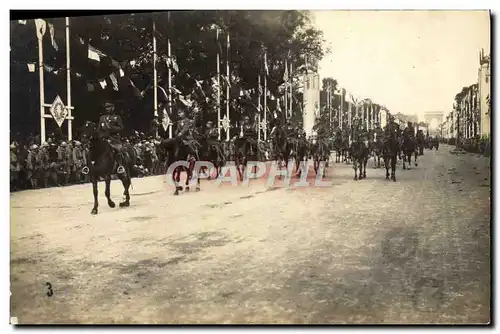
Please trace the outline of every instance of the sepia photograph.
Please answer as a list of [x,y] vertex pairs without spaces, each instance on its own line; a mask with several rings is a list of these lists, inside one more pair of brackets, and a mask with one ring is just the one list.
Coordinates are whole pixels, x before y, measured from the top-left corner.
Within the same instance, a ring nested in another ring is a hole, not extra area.
[[492,90],[491,17],[490,10],[167,10],[76,11],[10,11],[9,34],[10,72],[10,198],[10,316],[10,325],[130,324],[401,325],[489,325],[492,321],[491,94]]

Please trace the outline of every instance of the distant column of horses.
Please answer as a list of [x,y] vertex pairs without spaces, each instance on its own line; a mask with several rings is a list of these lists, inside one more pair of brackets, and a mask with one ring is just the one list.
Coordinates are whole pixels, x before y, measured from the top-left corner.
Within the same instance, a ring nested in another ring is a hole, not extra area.
[[[165,155],[162,169],[171,173],[175,188],[174,195],[179,195],[182,190],[189,191],[191,179],[196,175],[196,192],[201,190],[199,173],[208,173],[208,178],[218,177],[227,162],[235,163],[239,180],[243,181],[247,171],[249,161],[274,161],[288,172],[295,167],[295,175],[300,177],[302,172],[301,164],[312,160],[315,173],[326,174],[326,168],[320,168],[322,162],[328,167],[330,157],[335,150],[335,163],[352,164],[356,181],[366,178],[366,169],[369,158],[373,156],[374,168],[380,168],[382,159],[386,170],[386,179],[396,180],[396,164],[398,159],[403,161],[403,169],[411,169],[413,156],[415,165],[418,166],[418,156],[423,154],[423,149],[426,144],[422,137],[413,138],[405,133],[369,140],[350,140],[348,132],[339,133],[328,139],[320,138],[311,141],[305,138],[299,138],[285,128],[280,128],[271,137],[270,142],[258,142],[246,137],[234,138],[228,142],[205,138],[188,141],[182,138],[163,139],[159,144]],[[110,182],[117,165],[116,157],[110,144],[97,133],[95,124],[87,122],[83,138],[89,144],[91,161],[88,167],[94,195],[94,206],[91,213],[98,214],[98,181],[102,178],[105,182],[105,193],[109,206],[113,208],[115,204],[110,197]],[[125,172],[117,175],[123,184],[125,201],[120,203],[120,207],[130,206],[129,190],[137,159],[134,148],[129,143],[124,143],[122,148]],[[197,164],[198,160],[209,162],[216,168],[211,170]],[[182,171],[186,173],[185,188],[181,184],[180,179]],[[170,171],[169,166],[177,162],[184,162]],[[295,160],[295,165],[288,166]]]

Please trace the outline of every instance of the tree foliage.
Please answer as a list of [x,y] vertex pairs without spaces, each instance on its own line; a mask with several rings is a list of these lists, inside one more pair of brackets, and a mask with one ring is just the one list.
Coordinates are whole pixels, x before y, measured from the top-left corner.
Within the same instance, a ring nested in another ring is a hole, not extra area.
[[[97,117],[100,103],[104,95],[98,92],[88,92],[85,83],[108,75],[114,64],[104,64],[104,58],[97,65],[87,58],[87,49],[89,44],[116,60],[141,92],[153,84],[153,20],[156,26],[158,83],[164,88],[167,84],[167,52],[169,39],[172,53],[180,70],[172,76],[174,86],[186,95],[192,94],[192,98],[202,103],[209,97],[208,109],[213,109],[211,78],[217,74],[217,54],[219,50],[221,75],[225,75],[227,55],[227,36],[230,36],[229,61],[230,75],[232,79],[231,101],[232,109],[238,108],[239,90],[254,90],[250,98],[255,105],[258,73],[264,73],[264,53],[266,53],[269,72],[267,86],[273,96],[283,96],[282,85],[284,81],[285,61],[293,67],[293,75],[296,81],[306,60],[311,63],[317,63],[326,53],[322,32],[312,27],[308,11],[181,11],[76,17],[71,19],[72,69],[81,73],[81,83],[74,82],[72,92],[77,123]],[[153,109],[151,92],[141,95],[133,94],[126,82],[120,82],[120,90],[116,98],[126,100],[129,112],[136,115],[135,120],[148,119],[142,123],[133,121],[134,125],[144,128],[151,118]],[[19,61],[37,60],[37,46],[35,30],[33,26],[28,29],[11,29],[11,55]],[[64,18],[46,20],[53,23],[58,33],[56,39],[61,47],[57,52],[50,49],[50,37],[44,37],[44,52],[53,52],[53,56],[47,58],[47,62],[57,62],[57,66],[65,66]],[[29,106],[13,101],[12,109],[31,109],[30,118],[37,113],[36,103]],[[54,91],[65,91],[64,78],[55,83]],[[202,81],[205,95],[198,91],[194,79]],[[37,90],[35,86],[30,88],[30,99],[37,100],[34,95]],[[16,100],[21,102],[23,93],[17,93]],[[19,38],[23,35],[32,34],[30,39]],[[219,43],[216,43],[216,33],[219,29]],[[30,85],[37,85],[35,79]],[[35,73],[27,73],[33,77]],[[17,23],[11,22],[11,27]]]

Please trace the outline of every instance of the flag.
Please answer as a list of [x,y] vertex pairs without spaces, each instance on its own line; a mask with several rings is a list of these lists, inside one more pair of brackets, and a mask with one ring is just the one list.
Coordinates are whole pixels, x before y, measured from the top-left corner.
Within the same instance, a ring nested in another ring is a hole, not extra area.
[[285,82],[288,82],[288,78],[289,80],[288,75],[289,75],[288,70],[288,64],[286,59],[285,62],[285,69],[284,76],[283,78]]
[[51,40],[52,45],[55,50],[58,51],[58,46],[55,40],[55,32],[54,25],[50,23],[49,24],[49,29]]
[[54,68],[48,65],[45,64],[43,65],[45,70],[48,72],[53,72]]
[[171,68],[177,73],[179,72],[179,68],[174,58],[170,58],[170,60]]
[[219,28],[216,28],[216,42],[218,49],[218,51],[217,49],[219,55],[222,54],[222,49],[219,39]]
[[175,92],[175,93],[180,95],[181,93],[179,90],[172,86],[170,89],[171,89],[171,91]]
[[87,87],[88,91],[94,91],[94,85],[90,83],[87,83]]
[[264,53],[264,67],[266,75],[269,76],[269,70],[267,62],[267,53]]
[[88,51],[88,58],[99,62],[100,60],[99,54],[89,46]]
[[27,64],[29,72],[35,72],[35,64],[31,63],[29,63]]
[[213,77],[211,78],[212,82],[212,86],[214,89],[218,87],[218,82],[217,77]]
[[37,35],[38,39],[42,39],[46,31],[46,21],[42,19],[35,19],[35,23]]
[[114,73],[111,73],[110,76],[109,76],[113,85],[113,89],[116,91],[118,91],[118,84],[117,79]]
[[107,84],[105,79],[101,79],[100,81],[99,79],[100,86],[101,84],[102,89],[106,89],[104,88],[108,85]]

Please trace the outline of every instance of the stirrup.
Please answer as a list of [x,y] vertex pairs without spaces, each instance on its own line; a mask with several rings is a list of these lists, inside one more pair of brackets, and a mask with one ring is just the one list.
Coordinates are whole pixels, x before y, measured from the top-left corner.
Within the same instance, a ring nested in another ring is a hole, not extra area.
[[120,174],[125,173],[125,170],[123,166],[119,166],[117,169],[117,173]]
[[81,173],[85,175],[88,175],[89,171],[89,169],[86,165],[82,170]]

